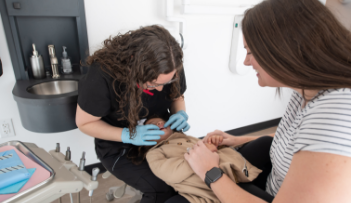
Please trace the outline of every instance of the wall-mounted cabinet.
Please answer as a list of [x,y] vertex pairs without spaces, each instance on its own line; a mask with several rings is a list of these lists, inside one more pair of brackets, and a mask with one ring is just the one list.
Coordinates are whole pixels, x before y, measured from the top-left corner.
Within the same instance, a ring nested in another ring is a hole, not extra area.
[[[77,128],[74,121],[78,92],[78,88],[77,84],[82,75],[87,71],[87,67],[81,65],[89,54],[86,24],[84,6],[84,0],[0,0],[0,10],[15,75],[17,81],[13,90],[13,94],[14,98],[17,102],[23,126],[27,129],[34,132],[60,132]],[[55,45],[56,56],[58,60],[58,64],[60,77],[55,79],[50,76],[40,79],[35,79],[31,66],[30,58],[33,54],[32,44],[35,44],[37,50],[42,57],[45,71],[52,75],[53,73],[48,49],[48,45]],[[73,72],[69,74],[63,74],[61,61],[63,49],[63,46],[67,47],[68,55],[71,61]]]

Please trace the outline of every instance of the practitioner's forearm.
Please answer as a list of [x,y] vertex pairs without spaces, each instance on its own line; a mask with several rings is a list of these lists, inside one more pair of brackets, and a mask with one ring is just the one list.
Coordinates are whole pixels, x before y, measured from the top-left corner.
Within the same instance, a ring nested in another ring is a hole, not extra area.
[[95,121],[78,126],[81,131],[86,134],[93,137],[105,140],[116,141],[122,142],[121,141],[121,136],[123,128],[120,128],[112,126],[105,122],[101,120],[97,120],[99,121]]
[[184,97],[182,96],[176,99],[172,102],[170,110],[171,114],[177,113],[177,112],[181,110],[186,111],[185,102]]
[[117,141],[121,141],[121,136],[123,129],[124,128],[121,128],[115,127],[101,120],[101,117],[94,116],[86,112],[77,104],[76,119],[76,124],[79,129],[84,133],[90,136],[101,139],[106,140]]

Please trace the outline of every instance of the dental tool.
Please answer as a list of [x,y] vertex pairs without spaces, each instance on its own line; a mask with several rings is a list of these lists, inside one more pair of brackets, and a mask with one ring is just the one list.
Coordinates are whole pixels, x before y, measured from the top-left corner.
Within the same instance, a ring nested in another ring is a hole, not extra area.
[[[5,147],[14,147],[20,152],[24,154],[28,162],[33,162],[37,163],[36,171],[39,171],[41,178],[39,184],[33,186],[22,193],[9,198],[5,202],[52,202],[56,199],[58,200],[54,202],[73,202],[73,193],[78,193],[84,188],[88,191],[90,196],[92,196],[93,192],[98,186],[97,175],[100,173],[98,168],[93,170],[92,175],[83,170],[81,170],[85,164],[85,153],[83,153],[83,157],[81,157],[80,169],[71,159],[71,151],[69,147],[67,149],[66,156],[64,152],[60,152],[60,143],[56,143],[55,148],[47,152],[33,143],[24,143],[17,141],[11,141],[0,144],[0,148]],[[70,199],[66,200],[66,201],[61,198],[64,194],[68,194]],[[81,199],[79,195],[77,198],[79,203]],[[0,194],[0,202],[3,202],[2,198]]]
[[[99,174],[100,170],[100,169],[96,167],[92,169],[92,176],[91,180],[94,181],[98,180],[97,179],[97,175]],[[90,198],[90,203],[92,202],[92,198],[93,192],[95,190],[89,190],[89,194],[88,194]]]
[[[78,170],[80,171],[84,171],[85,163],[85,152],[83,152],[82,157],[80,160],[80,162]],[[80,203],[80,192],[78,192],[77,197],[78,203]]]
[[60,143],[56,143],[56,148],[55,152],[60,152]]
[[65,159],[66,161],[70,161],[71,159],[71,154],[70,147],[68,147],[66,153]]
[[79,169],[80,171],[84,171],[85,163],[85,152],[83,152],[82,157],[80,160]]

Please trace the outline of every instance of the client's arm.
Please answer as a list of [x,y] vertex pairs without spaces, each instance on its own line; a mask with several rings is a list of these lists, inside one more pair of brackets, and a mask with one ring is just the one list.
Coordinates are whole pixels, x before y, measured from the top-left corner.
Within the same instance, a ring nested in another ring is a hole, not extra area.
[[[350,202],[350,194],[351,190],[349,186],[351,179],[351,157],[321,152],[300,151],[294,154],[289,170],[280,188],[278,193],[274,199],[273,203],[304,203],[317,202],[321,203],[338,202]],[[248,202],[253,203],[263,203],[264,201],[255,196],[250,194],[242,189],[231,180],[224,174],[219,180],[211,184],[211,188],[218,198],[223,203],[244,203]],[[204,181],[206,172],[214,167],[218,167],[219,161],[218,154],[211,152],[202,142],[198,142],[189,153],[184,154],[185,158],[190,164],[197,175]]]
[[158,148],[151,150],[148,152],[146,157],[150,167],[153,173],[158,177],[166,182],[173,183],[179,183],[194,174],[193,170],[191,168],[188,163],[184,158],[183,156],[178,157],[174,157],[168,158],[165,154],[162,148]]
[[[219,130],[215,130],[214,132],[208,133],[204,139],[203,140],[204,143],[212,143],[216,145],[217,146],[223,145],[232,146],[234,147],[242,145],[246,143],[254,140],[265,135],[257,136],[234,136]],[[267,135],[269,136],[274,136],[274,133],[270,134]],[[214,139],[209,139],[212,138],[215,136],[217,137]]]

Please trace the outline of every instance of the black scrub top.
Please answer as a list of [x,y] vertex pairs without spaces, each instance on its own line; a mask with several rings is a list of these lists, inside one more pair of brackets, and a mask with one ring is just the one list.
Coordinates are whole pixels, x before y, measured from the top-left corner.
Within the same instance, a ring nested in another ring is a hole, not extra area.
[[[119,104],[116,100],[116,95],[112,86],[113,78],[101,69],[100,65],[95,63],[91,65],[88,72],[80,79],[78,89],[78,103],[81,109],[90,114],[97,117],[101,117],[102,120],[113,126],[123,128],[128,127],[129,123],[125,120],[119,120],[122,116],[116,113],[119,109]],[[155,95],[152,96],[144,92],[142,94],[142,98],[143,106],[149,110],[149,115],[154,115],[154,114],[162,116],[169,113],[168,110],[170,109],[172,101],[169,97],[170,93],[171,85],[165,85],[162,91],[160,92],[156,90],[151,90],[149,91]],[[100,159],[112,155],[119,153],[122,148],[129,148],[133,145],[119,142],[104,140],[95,138],[95,148],[97,155]],[[179,74],[180,78],[180,91],[181,95],[186,91],[186,82],[184,70]],[[141,118],[146,115],[146,110],[142,109],[138,116]],[[119,83],[115,81],[116,91],[118,90]],[[128,114],[126,108],[124,113]]]

